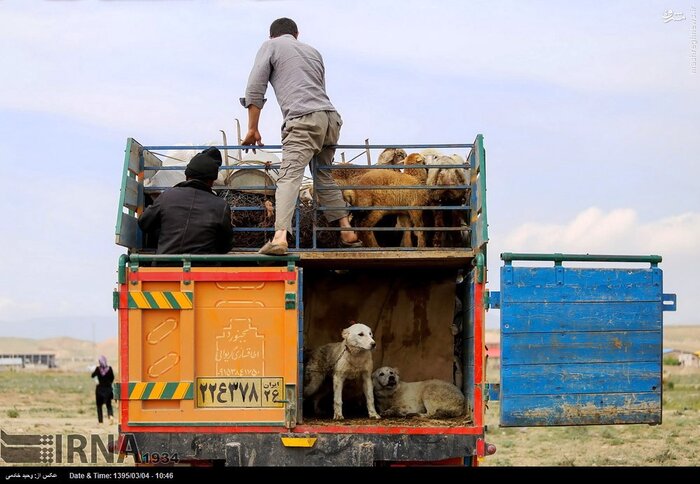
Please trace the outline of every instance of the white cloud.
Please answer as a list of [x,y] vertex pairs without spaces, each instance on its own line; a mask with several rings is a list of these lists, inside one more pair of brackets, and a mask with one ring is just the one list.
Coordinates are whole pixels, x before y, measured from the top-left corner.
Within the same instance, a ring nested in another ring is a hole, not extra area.
[[518,227],[506,236],[505,245],[522,248],[519,251],[570,252],[605,252],[628,251],[648,253],[660,253],[689,254],[700,247],[700,213],[686,213],[650,222],[640,223],[638,213],[633,209],[616,209],[606,213],[596,207],[591,207],[578,214],[573,220],[566,224],[526,223]]
[[[13,299],[5,297],[0,297],[0,322],[7,320],[25,319],[27,315],[40,314],[45,314],[50,308],[48,307],[39,300],[35,299],[31,296],[18,299]],[[17,318],[17,316],[22,316],[24,317]]]
[[[493,290],[498,290],[499,280],[497,268],[503,263],[498,259],[501,252],[618,254],[635,255],[660,255],[664,259],[660,266],[664,271],[664,292],[678,294],[678,308],[676,313],[666,313],[665,319],[666,323],[700,324],[700,301],[697,297],[700,287],[696,272],[700,265],[700,212],[688,212],[655,220],[643,221],[634,209],[625,208],[615,209],[608,212],[596,207],[591,207],[575,215],[569,222],[557,224],[538,222],[527,222],[504,234],[491,234],[489,260],[490,271],[489,284]],[[489,321],[492,325],[498,316],[497,311],[489,315]]]
[[[50,151],[50,164],[37,180],[17,179],[27,191],[11,186],[0,192],[0,204],[21,209],[22,216],[0,219],[0,248],[14,257],[5,262],[5,272],[22,275],[0,284],[0,295],[17,303],[0,303],[0,311],[15,318],[69,311],[99,312],[113,284],[117,254],[122,250],[112,244],[119,178],[96,186],[74,160],[95,139],[117,146],[90,163],[90,169],[118,172],[125,136],[149,145],[205,144],[220,139],[219,129],[226,128],[229,142],[234,138],[233,117],[239,117],[245,129],[246,112],[236,101],[243,93],[252,61],[272,19],[287,15],[298,21],[302,40],[318,48],[326,60],[329,94],[345,119],[342,142],[430,143],[471,142],[478,131],[485,133],[489,159],[489,216],[494,224],[529,219],[533,207],[548,206],[548,217],[493,234],[489,253],[497,256],[499,247],[510,251],[653,253],[663,255],[667,287],[680,293],[679,315],[689,321],[700,308],[688,306],[697,293],[698,241],[697,149],[699,77],[689,75],[689,23],[663,24],[658,3],[647,1],[614,2],[595,7],[550,2],[376,1],[349,2],[297,1],[281,2],[111,2],[0,2],[0,57],[10,68],[0,91],[0,127],[20,127],[41,140],[56,122],[100,135],[75,137],[75,148]],[[271,89],[260,127],[266,144],[278,143],[281,118]],[[549,223],[586,206],[579,200],[605,200],[612,206],[635,207],[607,212],[594,207],[580,212],[569,222]],[[0,142],[20,154],[0,159],[0,168],[27,155],[10,137]],[[47,302],[41,308],[26,306],[39,284]],[[651,212],[678,215],[648,221]],[[46,124],[35,133],[34,115]],[[679,205],[690,211],[680,215]]]
[[3,311],[8,310],[6,309],[10,307],[14,304],[13,303],[12,299],[5,297],[0,297],[0,310]]

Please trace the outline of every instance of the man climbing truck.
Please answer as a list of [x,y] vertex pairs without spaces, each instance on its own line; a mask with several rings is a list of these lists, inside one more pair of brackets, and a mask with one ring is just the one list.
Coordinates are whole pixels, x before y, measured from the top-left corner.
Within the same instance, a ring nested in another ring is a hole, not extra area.
[[[153,454],[184,462],[234,465],[381,465],[435,463],[474,465],[496,448],[485,440],[484,412],[489,399],[500,398],[500,426],[526,426],[661,423],[661,351],[663,311],[675,310],[675,295],[663,294],[661,257],[502,253],[501,291],[487,291],[486,253],[488,238],[484,137],[478,135],[473,143],[441,145],[348,145],[336,147],[343,157],[390,148],[410,153],[430,149],[460,156],[465,163],[441,168],[468,170],[468,184],[446,187],[417,182],[382,186],[380,190],[460,190],[463,197],[456,202],[405,206],[349,206],[357,232],[373,231],[380,247],[338,248],[338,228],[322,222],[324,208],[315,196],[298,200],[287,256],[256,255],[260,240],[274,231],[265,208],[274,194],[266,178],[276,164],[223,164],[221,169],[244,175],[212,189],[231,203],[235,248],[221,255],[159,254],[138,229],[138,218],[164,189],[150,181],[158,171],[184,168],[167,166],[159,154],[184,148],[202,151],[206,146],[143,146],[131,138],[127,143],[115,242],[128,250],[120,257],[114,303],[119,319],[120,376],[114,393],[120,401],[119,427],[122,449],[134,453],[137,461],[153,463]],[[343,420],[332,419],[332,380],[317,409],[304,399],[304,371],[310,352],[326,344],[345,341],[343,330],[355,322],[368,326],[376,346],[371,352],[373,368],[396,367],[403,382],[441,380],[457,387],[466,399],[464,415],[449,418],[369,417],[361,387],[343,386]],[[500,309],[502,357],[500,385],[489,385],[485,373],[484,315],[487,308]],[[346,190],[378,190],[361,173],[405,168],[401,165],[345,164],[317,169],[357,171],[342,188]],[[452,245],[409,247],[402,243],[404,231],[457,233]],[[436,226],[435,212],[457,213],[463,222]],[[421,211],[422,228],[399,222],[408,209]],[[367,212],[384,211],[381,223],[366,227]],[[606,263],[628,262],[629,268],[607,268]],[[584,262],[587,267],[569,267],[570,262]],[[245,147],[219,146],[222,151]]]

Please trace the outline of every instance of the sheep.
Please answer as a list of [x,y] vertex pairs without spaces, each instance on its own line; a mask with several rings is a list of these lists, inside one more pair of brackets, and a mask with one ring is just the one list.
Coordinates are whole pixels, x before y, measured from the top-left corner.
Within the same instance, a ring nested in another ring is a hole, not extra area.
[[[369,169],[363,168],[352,168],[350,169],[338,169],[330,170],[332,175],[334,179],[338,185],[344,185],[353,184],[353,180],[361,175],[370,171]],[[333,166],[340,166],[359,167],[359,165],[355,165],[346,161],[345,163],[337,163]]]
[[[405,150],[398,148],[387,148],[380,154],[377,161],[377,165],[397,165],[404,164],[404,161],[408,155]],[[401,171],[401,168],[393,168],[390,170],[397,171]]]
[[426,185],[427,183],[427,170],[424,168],[409,168],[409,166],[414,166],[418,165],[425,166],[426,164],[426,158],[422,154],[416,153],[412,153],[405,158],[404,163],[405,167],[403,173],[410,175],[416,178],[421,184]]
[[[342,191],[347,202],[356,207],[389,206],[419,206],[426,205],[428,200],[428,191],[420,189],[384,189],[378,188],[405,185],[421,185],[420,181],[414,176],[387,169],[385,170],[371,170],[355,179],[353,184],[378,186],[374,189],[347,189]],[[422,210],[410,210],[404,209],[398,210],[381,209],[369,211],[360,223],[361,227],[374,227],[386,214],[397,213],[398,226],[409,227],[423,227],[423,221]],[[362,231],[360,234],[366,247],[379,247],[373,231]],[[425,247],[425,238],[422,230],[414,230],[418,247]],[[404,231],[401,246],[412,247],[410,231]]]
[[[466,201],[468,190],[463,188],[450,188],[454,185],[469,185],[470,179],[470,173],[468,168],[464,168],[464,160],[460,155],[454,154],[450,156],[437,155],[429,160],[428,166],[433,165],[463,165],[452,168],[438,168],[428,169],[427,185],[433,187],[444,186],[444,189],[430,189],[430,203],[436,205],[461,205]],[[463,226],[468,225],[465,219],[465,213],[461,210],[454,210],[451,215],[453,220],[450,226]],[[434,210],[434,224],[436,228],[445,227],[445,210]],[[448,240],[448,233],[436,231],[433,237],[433,246],[440,247]]]

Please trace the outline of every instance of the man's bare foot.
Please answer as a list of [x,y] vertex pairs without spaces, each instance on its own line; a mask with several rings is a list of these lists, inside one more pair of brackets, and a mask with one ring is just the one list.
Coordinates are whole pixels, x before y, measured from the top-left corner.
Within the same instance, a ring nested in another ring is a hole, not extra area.
[[347,229],[345,230],[341,230],[340,235],[341,241],[346,244],[353,244],[357,243],[359,239],[357,233],[353,229],[349,222],[349,218],[347,216],[339,219],[339,225],[341,229]]
[[347,244],[351,244],[357,242],[359,239],[357,233],[354,231],[341,231],[341,240]]

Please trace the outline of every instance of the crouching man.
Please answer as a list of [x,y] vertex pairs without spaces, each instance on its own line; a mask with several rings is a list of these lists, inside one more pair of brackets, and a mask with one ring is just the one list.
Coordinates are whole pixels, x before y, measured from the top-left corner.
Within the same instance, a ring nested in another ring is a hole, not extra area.
[[186,180],[163,192],[152,205],[145,209],[138,221],[139,227],[145,232],[157,233],[157,254],[220,254],[229,252],[233,245],[233,236],[230,207],[224,199],[217,196],[212,190],[213,182],[217,179],[222,160],[220,150],[212,147],[194,156],[188,164],[185,171]]

